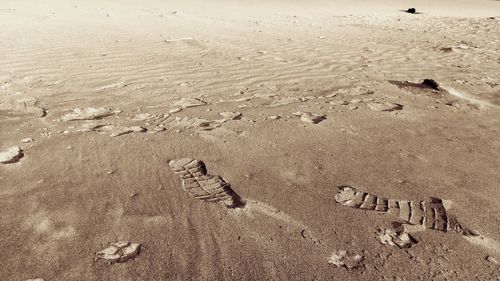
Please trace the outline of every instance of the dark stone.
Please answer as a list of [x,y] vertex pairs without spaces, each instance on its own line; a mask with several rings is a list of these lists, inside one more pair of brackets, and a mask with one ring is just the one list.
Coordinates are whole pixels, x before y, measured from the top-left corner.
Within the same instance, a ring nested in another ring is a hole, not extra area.
[[439,90],[439,86],[438,82],[434,81],[436,80],[430,79],[424,79],[422,83],[422,85],[424,85],[435,90]]
[[410,8],[405,12],[415,14],[416,13],[416,9],[414,8]]

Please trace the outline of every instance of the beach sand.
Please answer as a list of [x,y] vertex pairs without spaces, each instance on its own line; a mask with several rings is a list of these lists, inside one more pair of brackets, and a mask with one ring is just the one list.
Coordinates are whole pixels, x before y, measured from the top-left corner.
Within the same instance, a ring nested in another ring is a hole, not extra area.
[[[0,280],[264,280],[500,280],[500,236],[500,1],[491,1],[331,1],[181,1],[24,1],[2,0],[0,6],[0,153],[0,219]],[[446,211],[443,220],[454,218],[474,235],[435,226],[402,233],[413,240],[395,243],[395,222],[408,226],[417,214],[413,202],[422,207],[431,197],[437,204],[431,215],[438,219],[438,207]],[[343,185],[383,198],[401,200],[396,215],[367,206],[372,197],[365,195],[362,207],[338,200]],[[415,209],[404,219],[403,204]],[[192,163],[196,173],[182,165],[196,159]],[[381,243],[380,232],[390,241]],[[403,12],[416,7],[417,14]]]

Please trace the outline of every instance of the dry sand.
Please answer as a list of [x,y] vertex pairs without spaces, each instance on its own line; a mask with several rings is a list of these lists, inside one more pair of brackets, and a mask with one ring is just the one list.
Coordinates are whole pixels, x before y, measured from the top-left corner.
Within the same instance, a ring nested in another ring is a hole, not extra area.
[[[217,1],[181,2],[153,0],[131,1],[0,1],[0,150],[4,164],[0,164],[0,280],[258,280],[499,280],[500,238],[500,2],[483,0],[399,1]],[[477,236],[469,236],[440,227],[420,227],[402,206],[435,197],[446,210],[445,219],[454,218]],[[347,185],[381,198],[400,199],[397,215],[369,210],[382,206],[365,196],[363,205],[351,209],[337,202],[339,187]],[[198,167],[195,174],[174,173],[168,162],[184,158],[200,159],[208,170]],[[440,83],[437,91],[419,83],[430,78]],[[243,204],[217,204],[219,198],[234,200],[235,193]],[[393,228],[393,222],[402,223],[406,232]],[[421,14],[403,13],[412,6]]]

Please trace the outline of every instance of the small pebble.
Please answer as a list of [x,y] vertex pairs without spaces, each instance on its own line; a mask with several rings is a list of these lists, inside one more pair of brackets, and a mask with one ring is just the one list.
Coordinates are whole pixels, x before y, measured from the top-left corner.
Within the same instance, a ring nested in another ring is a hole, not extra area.
[[220,112],[219,115],[225,119],[232,120],[238,120],[242,118],[242,113],[240,112]]
[[[325,115],[320,115],[308,112],[303,112],[305,113],[301,113],[300,116],[301,121],[308,123],[317,124],[326,119],[327,119]],[[296,115],[296,113],[293,114]]]
[[110,243],[110,246],[101,251],[96,253],[97,257],[98,258],[106,260],[110,262],[124,262],[135,257],[139,254],[141,246],[143,246],[139,243],[132,243],[123,241],[119,241],[114,243]]
[[486,259],[488,261],[494,264],[498,264],[498,262],[495,258],[491,256],[487,256]]

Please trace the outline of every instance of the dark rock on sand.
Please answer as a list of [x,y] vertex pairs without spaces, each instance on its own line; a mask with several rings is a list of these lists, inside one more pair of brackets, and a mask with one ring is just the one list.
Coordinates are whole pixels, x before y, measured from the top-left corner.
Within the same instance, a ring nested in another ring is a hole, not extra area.
[[439,90],[439,86],[438,82],[434,81],[436,80],[430,79],[424,79],[422,83],[422,85],[426,86],[435,90]]

